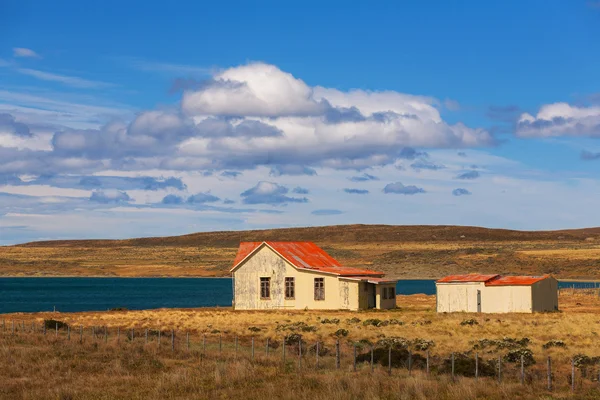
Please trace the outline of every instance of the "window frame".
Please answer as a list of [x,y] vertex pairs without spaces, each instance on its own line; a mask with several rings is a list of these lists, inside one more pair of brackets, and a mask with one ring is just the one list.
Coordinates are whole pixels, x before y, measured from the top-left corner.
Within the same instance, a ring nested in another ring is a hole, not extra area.
[[[285,295],[285,300],[295,300],[295,277],[285,277],[284,283]],[[291,291],[291,296],[289,295],[289,291]]]
[[325,282],[324,278],[314,278],[314,286],[313,284],[314,292],[314,301],[325,301],[325,285],[324,287]]
[[388,300],[395,299],[396,296],[395,291],[395,287],[389,287],[388,290]]
[[[260,299],[263,300],[270,300],[271,298],[271,286],[270,288],[271,278],[269,277],[260,277],[259,279],[260,293]],[[263,283],[267,283],[265,289],[267,293],[265,293],[269,296],[263,296]]]

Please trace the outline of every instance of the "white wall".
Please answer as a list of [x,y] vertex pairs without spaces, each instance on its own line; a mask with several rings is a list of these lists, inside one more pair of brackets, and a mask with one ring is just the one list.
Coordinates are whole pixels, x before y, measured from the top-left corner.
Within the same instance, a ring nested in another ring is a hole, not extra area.
[[436,290],[437,312],[477,312],[477,291],[480,290],[482,294],[482,298],[485,287],[483,282],[462,282],[458,283],[436,283]]
[[482,290],[482,312],[489,313],[525,312],[532,312],[532,291],[531,286],[527,285],[523,286],[487,286],[483,292]]

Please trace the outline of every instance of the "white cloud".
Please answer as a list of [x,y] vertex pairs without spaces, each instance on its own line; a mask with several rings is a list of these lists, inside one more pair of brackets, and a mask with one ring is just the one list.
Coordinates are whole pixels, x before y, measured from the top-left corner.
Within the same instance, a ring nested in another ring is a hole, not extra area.
[[545,105],[541,107],[535,116],[528,113],[522,114],[517,123],[517,127],[516,132],[518,136],[527,137],[579,136],[600,137],[600,106],[574,106],[564,102]]
[[28,48],[13,48],[13,53],[14,57],[31,58],[41,58],[41,56],[39,55],[34,51]]
[[103,88],[115,86],[114,84],[80,78],[78,77],[62,75],[26,68],[17,68],[16,71],[22,74],[34,77],[40,80],[58,82],[76,88]]
[[211,74],[215,69],[198,66],[183,64],[158,62],[146,60],[138,58],[125,57],[120,59],[133,68],[142,71],[165,73],[178,76],[206,76]]

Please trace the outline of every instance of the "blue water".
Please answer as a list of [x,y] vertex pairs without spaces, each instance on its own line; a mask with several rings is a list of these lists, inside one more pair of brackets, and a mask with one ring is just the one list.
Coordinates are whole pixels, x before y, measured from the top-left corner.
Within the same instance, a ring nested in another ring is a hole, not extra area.
[[[57,311],[66,312],[89,311],[100,311],[118,307],[124,307],[131,310],[140,309],[165,308],[231,307],[232,293],[232,282],[230,278],[0,278],[0,313],[51,311],[56,307]],[[412,294],[435,294],[435,280],[400,280],[397,286],[397,293],[405,295]],[[589,288],[598,287],[598,283],[588,282],[559,282],[559,288]]]

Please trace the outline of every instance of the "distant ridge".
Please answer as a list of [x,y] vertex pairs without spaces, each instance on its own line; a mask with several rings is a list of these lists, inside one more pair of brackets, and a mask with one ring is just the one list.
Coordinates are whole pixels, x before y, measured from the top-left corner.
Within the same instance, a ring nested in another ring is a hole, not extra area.
[[368,225],[356,224],[313,227],[285,228],[258,230],[201,232],[177,236],[155,237],[114,240],[100,239],[38,241],[17,245],[25,247],[93,247],[128,246],[196,246],[230,247],[235,246],[241,241],[283,240],[336,243],[413,242],[481,241],[485,242],[528,241],[578,241],[600,239],[600,227],[545,231],[524,231],[466,226],[438,225]]

